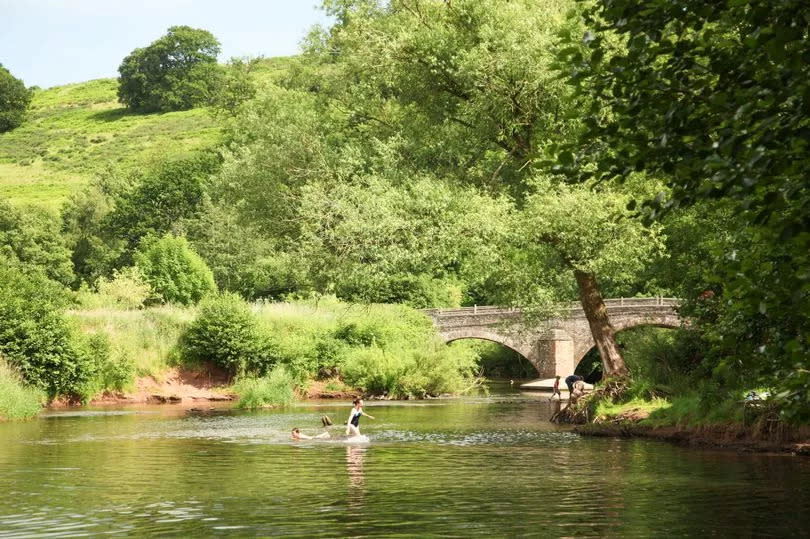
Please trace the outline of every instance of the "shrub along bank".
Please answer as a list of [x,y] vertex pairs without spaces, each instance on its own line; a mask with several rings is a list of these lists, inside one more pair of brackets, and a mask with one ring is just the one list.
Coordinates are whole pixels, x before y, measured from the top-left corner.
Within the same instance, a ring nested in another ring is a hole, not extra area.
[[207,298],[200,306],[199,313],[179,341],[179,355],[187,362],[210,362],[229,371],[238,378],[269,376],[273,381],[287,377],[299,388],[305,387],[310,380],[339,377],[344,383],[365,393],[392,398],[413,398],[460,392],[474,384],[478,356],[470,349],[450,349],[439,339],[429,320],[418,311],[401,305],[350,305],[331,298],[321,298],[318,302],[247,304],[237,296],[227,293]]
[[[439,339],[429,320],[417,310],[399,305],[351,305],[326,296],[310,301],[283,303],[249,303],[230,293],[210,295],[195,307],[164,305],[137,310],[103,305],[110,300],[85,293],[80,298],[93,308],[61,311],[68,299],[56,295],[52,305],[33,305],[31,301],[4,301],[8,321],[18,319],[20,323],[4,332],[1,352],[12,368],[0,371],[3,387],[14,387],[14,404],[1,404],[0,415],[8,418],[29,416],[46,398],[67,397],[75,401],[86,401],[105,392],[126,393],[134,388],[138,376],[151,376],[159,380],[169,367],[184,367],[197,370],[215,367],[231,374],[232,390],[240,396],[240,406],[251,407],[288,403],[296,393],[303,394],[312,381],[319,380],[365,394],[395,398],[417,398],[462,392],[475,384],[479,356],[472,347],[448,347]],[[16,285],[19,292],[45,286],[46,282],[30,282],[33,278],[14,273],[15,282],[8,278],[2,282]],[[33,328],[29,339],[18,339],[21,327]],[[17,408],[26,412],[5,412]]]
[[765,450],[783,449],[803,453],[807,451],[810,434],[806,427],[785,422],[777,406],[765,400],[771,389],[756,387],[740,372],[726,371],[721,373],[710,368],[703,351],[708,349],[693,330],[667,330],[656,328],[640,328],[624,332],[619,336],[630,371],[629,378],[604,380],[594,392],[580,400],[567,416],[572,422],[589,423],[578,429],[584,434],[640,436],[658,438],[697,445],[732,446]]

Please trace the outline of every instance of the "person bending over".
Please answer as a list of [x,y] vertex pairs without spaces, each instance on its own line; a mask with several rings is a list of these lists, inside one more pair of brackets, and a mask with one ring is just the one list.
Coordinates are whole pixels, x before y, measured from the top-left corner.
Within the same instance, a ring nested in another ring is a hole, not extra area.
[[365,416],[371,419],[375,418],[363,411],[363,399],[358,398],[353,401],[354,406],[346,425],[346,435],[358,436],[360,435],[359,426],[359,420],[361,416]]
[[574,389],[573,386],[575,382],[584,380],[582,376],[572,374],[565,378],[565,382],[568,388],[569,394],[569,398]]

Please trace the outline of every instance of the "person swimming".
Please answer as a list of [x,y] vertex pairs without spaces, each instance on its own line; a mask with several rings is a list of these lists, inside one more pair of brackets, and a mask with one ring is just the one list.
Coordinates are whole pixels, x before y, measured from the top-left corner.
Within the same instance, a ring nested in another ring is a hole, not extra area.
[[361,435],[359,428],[359,420],[361,416],[365,416],[371,419],[375,419],[374,417],[368,414],[363,411],[363,401],[360,397],[353,401],[353,407],[346,425],[346,435],[359,436]]
[[311,436],[301,433],[299,428],[297,427],[292,429],[291,434],[292,439],[296,441],[300,440],[323,439],[327,439],[331,437],[328,431],[324,431],[324,432],[320,434],[315,436]]

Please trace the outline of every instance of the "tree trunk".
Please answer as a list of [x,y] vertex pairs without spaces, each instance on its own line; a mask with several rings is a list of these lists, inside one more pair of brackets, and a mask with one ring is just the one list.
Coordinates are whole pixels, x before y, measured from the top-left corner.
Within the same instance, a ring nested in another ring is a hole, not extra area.
[[615,330],[610,322],[606,308],[594,274],[578,270],[574,270],[575,277],[578,285],[581,303],[590,327],[591,332],[602,360],[605,377],[616,376],[624,376],[628,374],[626,365],[616,343],[615,336]]

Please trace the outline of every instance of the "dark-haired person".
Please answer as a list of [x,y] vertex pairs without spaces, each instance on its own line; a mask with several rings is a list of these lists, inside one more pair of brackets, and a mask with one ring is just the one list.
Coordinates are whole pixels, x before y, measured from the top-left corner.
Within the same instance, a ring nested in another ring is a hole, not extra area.
[[365,416],[371,419],[375,418],[363,411],[363,401],[360,397],[353,401],[353,407],[346,425],[346,435],[356,436],[360,436],[359,423],[360,416]]
[[573,391],[573,386],[575,382],[580,381],[584,381],[583,377],[578,375],[572,374],[565,378],[565,382],[568,388],[569,392],[569,398]]

